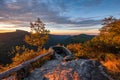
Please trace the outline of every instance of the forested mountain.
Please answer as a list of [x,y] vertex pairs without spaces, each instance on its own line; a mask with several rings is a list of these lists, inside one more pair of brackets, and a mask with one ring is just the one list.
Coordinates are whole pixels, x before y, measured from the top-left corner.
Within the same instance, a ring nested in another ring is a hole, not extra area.
[[24,37],[27,33],[28,35],[28,32],[19,30],[15,31],[17,32],[2,33],[0,33],[0,63],[10,63],[11,61],[9,54],[8,54],[11,49],[17,45],[23,45],[24,43],[23,39],[24,41]]
[[[12,49],[13,48],[18,45],[20,45],[18,46],[24,45],[28,46],[29,45],[24,42],[24,38],[26,34],[30,34],[28,32],[20,30],[16,30],[16,32],[2,33],[0,33],[0,63],[10,63],[11,61],[11,56],[10,58],[9,53]],[[93,35],[89,35],[83,34],[73,36],[67,35],[54,35],[50,34],[49,36],[49,40],[48,41],[45,45],[44,47],[49,48],[51,46],[58,45],[56,44],[61,44],[66,45],[72,43],[80,43],[78,42],[82,43],[93,38],[94,37]],[[28,47],[36,49],[34,48],[36,47],[30,47],[30,46]]]
[[[53,46],[59,44],[59,43],[65,45],[72,53],[76,60],[77,59],[90,59],[95,60],[100,62],[105,66],[108,71],[108,72],[111,76],[117,80],[120,80],[120,76],[119,78],[120,72],[120,58],[119,60],[120,54],[120,19],[114,19],[111,17],[109,18],[105,18],[103,23],[104,23],[102,28],[100,29],[100,33],[98,36],[82,34],[78,35],[71,36],[69,35],[53,35],[49,34],[48,36],[49,36],[48,42],[43,46],[41,47],[45,47],[48,48],[51,46]],[[7,64],[11,62],[12,62],[11,60],[12,58],[14,64],[9,64],[13,66],[14,66],[21,63],[18,62],[23,62],[28,60],[35,56],[37,56],[47,52],[47,50],[41,48],[41,52],[35,49],[39,47],[30,46],[24,42],[25,36],[27,33],[29,36],[29,33],[24,31],[17,30],[16,32],[8,33],[4,33],[0,34],[0,63],[3,64]],[[13,48],[11,47],[15,47],[16,46],[17,48],[15,48],[16,51],[13,57],[13,59],[11,56],[10,57],[8,52]],[[21,50],[22,47],[20,47],[19,46],[23,45],[28,46],[24,48],[23,53]],[[42,43],[42,40],[38,39],[36,40],[41,43]],[[37,35],[37,39],[38,38],[39,38],[40,35]],[[15,45],[20,45],[17,47],[18,46]],[[34,52],[38,51],[37,52],[37,53]],[[7,69],[7,68],[8,67],[4,68]],[[32,39],[35,39],[36,37],[35,38]]]
[[83,43],[87,41],[93,39],[91,38],[95,37],[95,35],[91,35],[83,34],[79,34],[81,35],[76,35],[68,37],[64,42],[64,44],[68,44],[77,43]]

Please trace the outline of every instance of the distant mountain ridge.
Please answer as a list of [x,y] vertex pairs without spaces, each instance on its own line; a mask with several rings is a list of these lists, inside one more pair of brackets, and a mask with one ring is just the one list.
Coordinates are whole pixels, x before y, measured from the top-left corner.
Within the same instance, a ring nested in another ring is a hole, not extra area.
[[[11,60],[11,56],[10,58],[8,51],[9,53],[11,49],[12,51],[12,47],[13,48],[18,45],[20,46],[25,45],[26,45],[29,47],[31,46],[28,46],[29,45],[24,42],[24,38],[26,34],[29,34],[29,32],[20,30],[17,30],[14,32],[0,33],[0,64],[6,64],[12,62]],[[66,35],[51,35],[50,33],[49,38],[49,39],[46,45],[45,46],[46,48],[50,48],[49,47],[57,44],[63,41],[70,36]]]
[[[16,32],[1,33],[0,34],[0,63],[4,64],[12,62],[11,61],[11,59],[8,52],[13,48],[11,47],[15,47],[17,45],[27,45],[29,47],[24,41],[24,38],[26,34],[30,34],[26,31],[18,30],[16,30]],[[49,40],[48,41],[45,45],[44,47],[49,48],[51,46],[53,46],[59,44],[63,44],[65,45],[73,43],[82,43],[93,38],[94,36],[83,34],[73,36],[67,35],[54,35],[50,34],[49,36]],[[31,48],[33,48],[32,46]]]
[[11,47],[15,47],[17,45],[23,45],[24,44],[24,40],[23,40],[25,35],[29,33],[25,31],[16,30],[16,32],[10,32],[4,33],[0,33],[0,63],[4,63],[4,64],[12,62],[11,61],[11,57],[10,59],[8,52],[13,48]]
[[64,44],[79,43],[83,43],[89,40],[91,40],[94,36],[95,38],[95,35],[91,35],[83,34],[78,34],[80,35],[76,35],[68,37],[64,42]]

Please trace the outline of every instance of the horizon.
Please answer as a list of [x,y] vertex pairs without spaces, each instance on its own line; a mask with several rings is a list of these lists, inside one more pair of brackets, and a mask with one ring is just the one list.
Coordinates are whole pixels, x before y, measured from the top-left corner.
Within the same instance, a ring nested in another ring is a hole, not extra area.
[[[20,31],[23,32],[21,31],[25,32],[23,31],[28,32],[30,32],[25,30],[15,29],[17,30],[0,30],[0,34],[12,33]],[[62,35],[60,36],[64,35],[68,36],[66,35],[70,36],[83,35],[81,34],[90,35],[99,35],[97,34],[84,33],[76,34],[77,33],[73,34],[62,34],[50,33],[50,35]]]
[[102,20],[106,17],[112,16],[116,18],[120,18],[120,8],[119,10],[120,4],[119,6],[120,1],[118,0],[79,0],[73,1],[75,0],[69,0],[69,3],[68,0],[59,0],[61,1],[55,0],[15,0],[0,0],[0,33],[9,32],[14,31],[18,29],[21,30],[30,31],[29,24],[30,22],[34,21],[38,18],[40,18],[45,25],[46,23],[46,28],[49,29],[51,34],[62,35],[69,35],[88,34],[93,34],[98,35],[99,33],[99,29],[103,26],[102,24]]

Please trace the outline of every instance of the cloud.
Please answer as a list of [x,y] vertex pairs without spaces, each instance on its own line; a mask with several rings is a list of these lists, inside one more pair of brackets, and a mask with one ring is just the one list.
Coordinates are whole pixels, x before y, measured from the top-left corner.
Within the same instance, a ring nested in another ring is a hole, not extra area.
[[[29,26],[29,22],[36,20],[37,17],[40,17],[43,21],[44,23],[48,23],[48,27],[50,23],[51,24],[53,25],[51,27],[60,29],[58,28],[62,27],[60,28],[78,27],[89,27],[101,24],[101,20],[95,20],[91,18],[74,18],[74,20],[71,20],[71,17],[66,15],[64,15],[64,13],[68,13],[71,8],[72,5],[75,9],[75,7],[78,7],[78,5],[84,3],[86,4],[83,5],[86,6],[93,6],[95,3],[96,5],[101,3],[101,0],[94,0],[92,3],[92,0],[87,0],[86,3],[85,2],[86,1],[80,0],[75,0],[77,1],[71,0],[7,0],[10,2],[8,2],[4,0],[0,0],[0,5],[2,5],[0,9],[0,16],[2,16],[2,19],[0,21],[1,22],[14,24],[19,26],[23,26],[24,27]],[[77,6],[76,5],[77,3]]]
[[7,23],[18,24],[22,24],[23,22],[22,21],[12,20],[8,20],[0,19],[0,23]]
[[7,4],[7,6],[9,9],[18,10],[22,8],[20,6],[11,4]]
[[103,4],[101,3],[105,0],[86,0],[88,1],[83,0],[85,1],[83,2],[85,7],[90,7],[97,6],[101,4]]
[[17,26],[15,24],[11,24],[7,23],[6,24],[2,23],[0,23],[0,28],[13,28]]
[[5,4],[5,0],[0,0],[0,6],[4,6]]

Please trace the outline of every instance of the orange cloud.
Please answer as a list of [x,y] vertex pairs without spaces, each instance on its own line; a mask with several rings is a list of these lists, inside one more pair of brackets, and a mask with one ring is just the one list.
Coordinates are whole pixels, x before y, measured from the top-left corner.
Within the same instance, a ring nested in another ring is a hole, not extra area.
[[0,30],[0,33],[12,32],[16,31],[14,30]]
[[5,28],[11,27],[15,27],[17,25],[13,24],[11,24],[7,23],[9,24],[5,23],[0,23],[0,28],[4,28],[7,27]]

